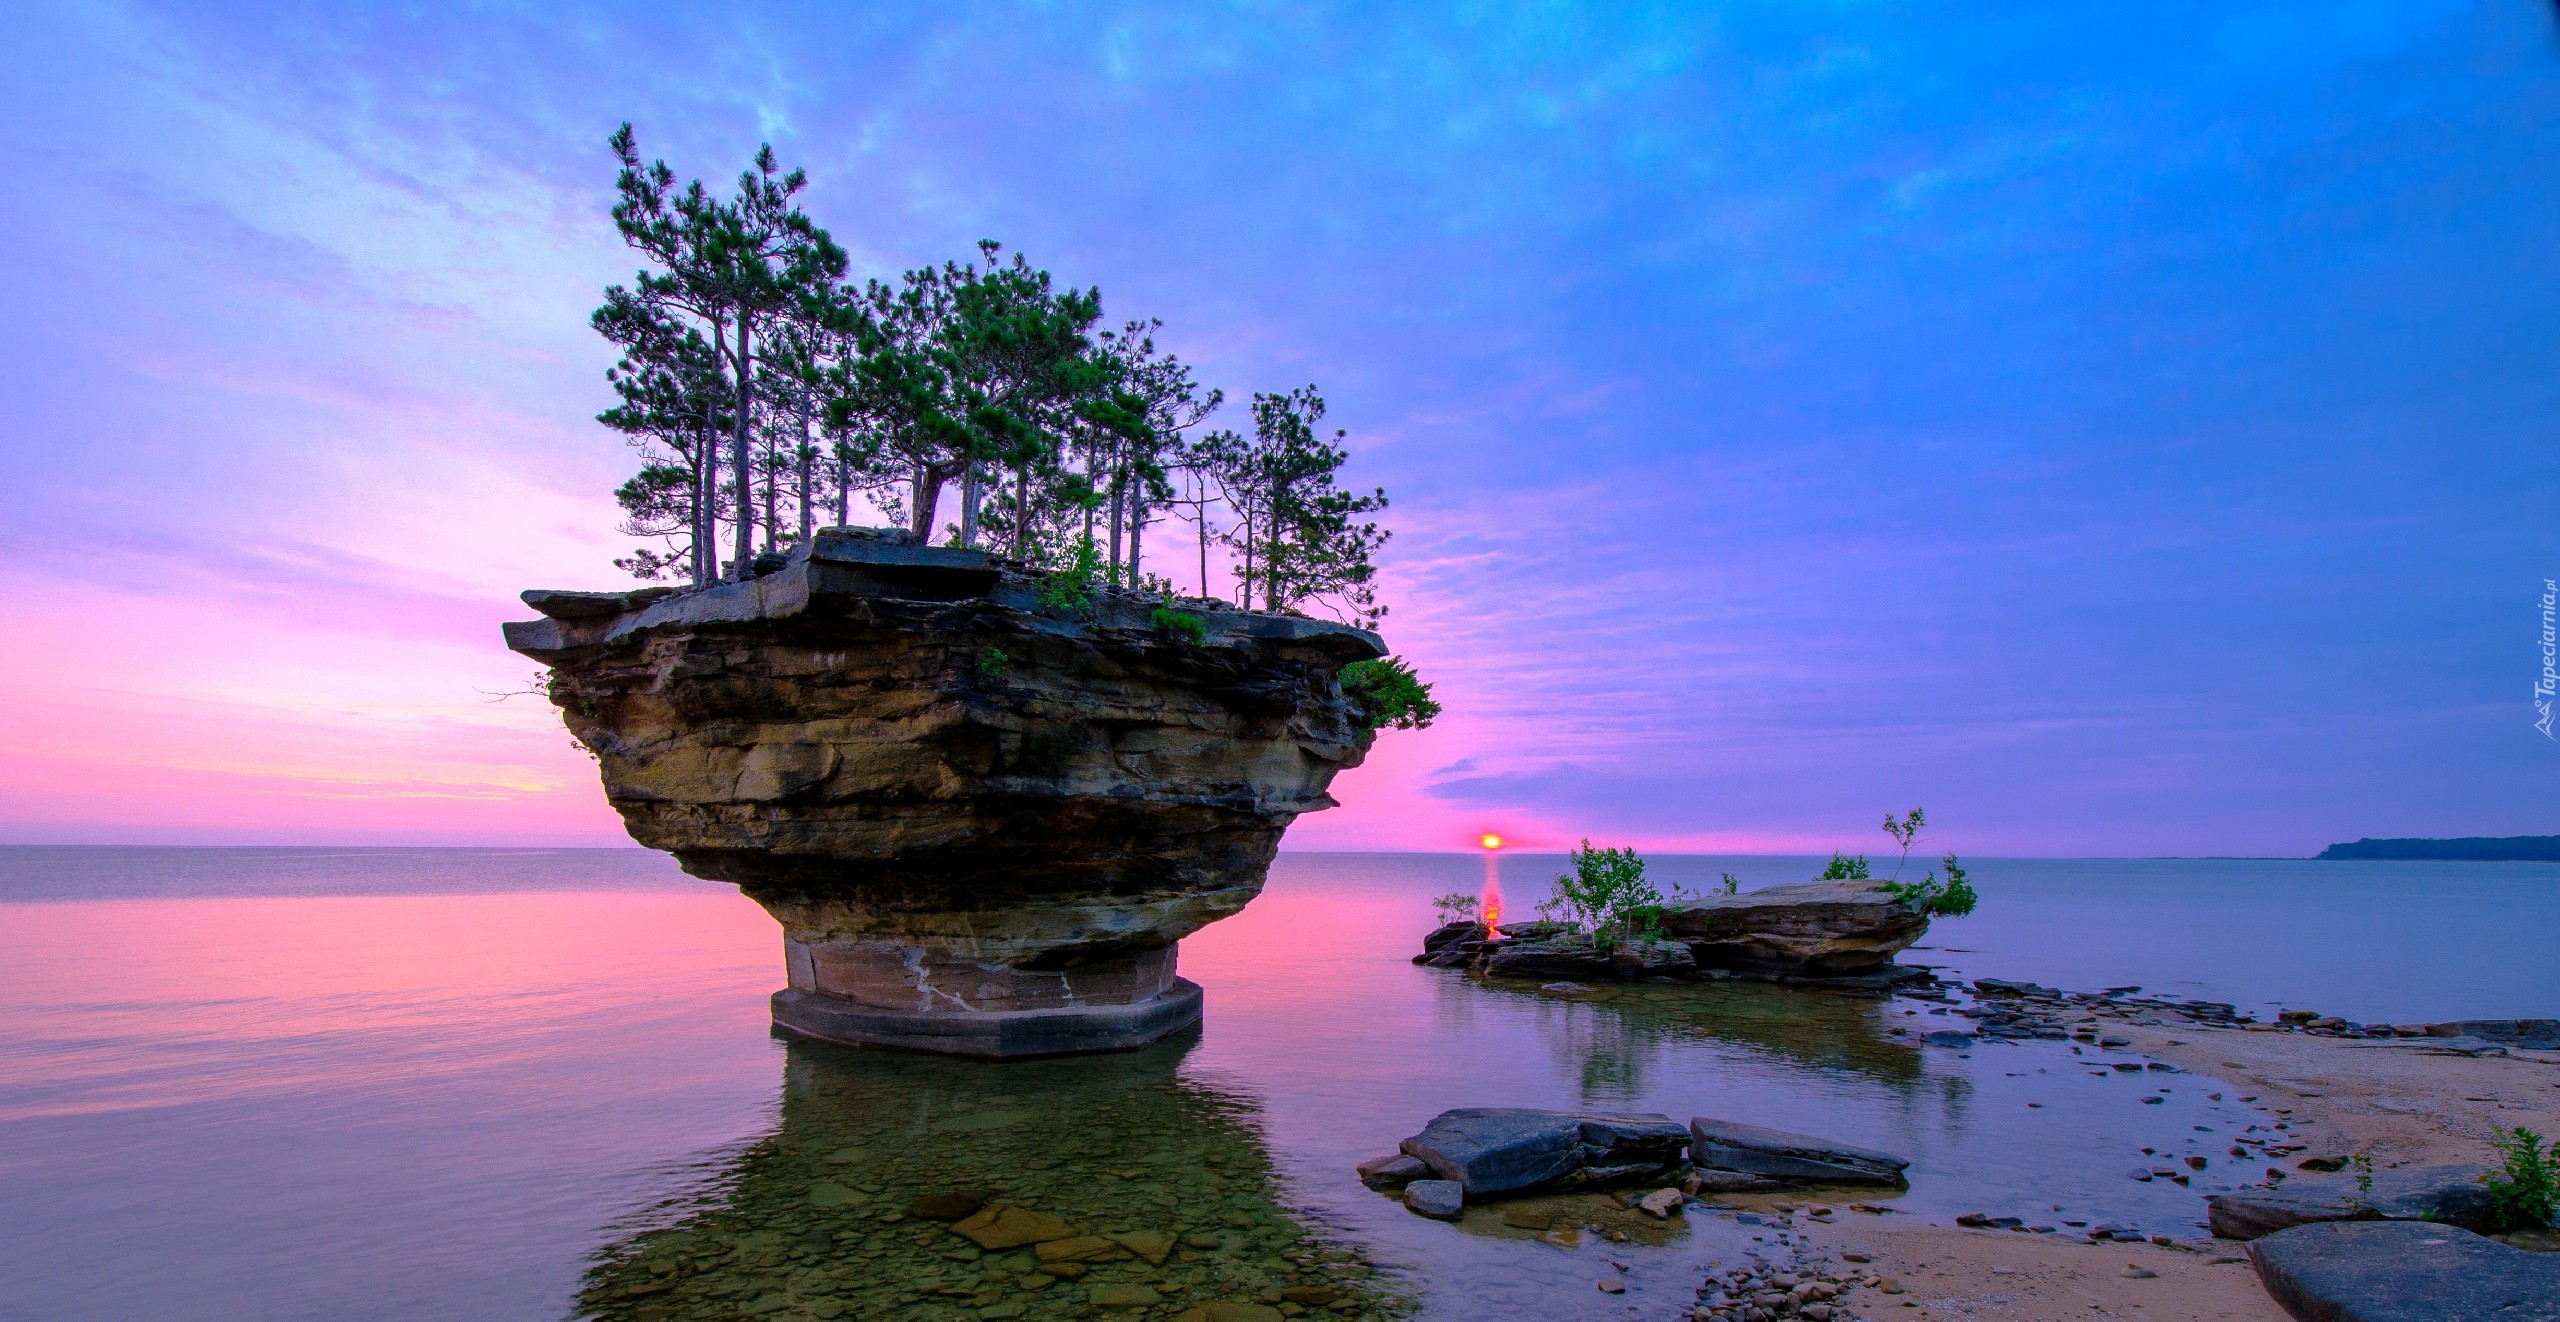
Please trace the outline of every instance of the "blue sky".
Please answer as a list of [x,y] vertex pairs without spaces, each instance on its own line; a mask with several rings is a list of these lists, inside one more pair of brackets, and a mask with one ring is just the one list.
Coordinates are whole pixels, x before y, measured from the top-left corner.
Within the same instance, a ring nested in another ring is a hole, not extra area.
[[76,6],[0,16],[1,370],[15,406],[0,433],[0,577],[28,648],[6,664],[17,735],[0,736],[0,835],[25,839],[611,840],[588,766],[535,703],[483,701],[523,669],[495,643],[517,587],[610,583],[612,489],[629,460],[592,417],[609,357],[584,315],[634,265],[605,224],[615,123],[686,173],[724,180],[765,140],[813,176],[808,205],[872,274],[954,255],[995,236],[1166,334],[1232,395],[1320,382],[1356,450],[1350,478],[1392,492],[1388,631],[1451,706],[1432,732],[1391,736],[1293,846],[1452,848],[1479,830],[1693,848],[1856,848],[1885,810],[1927,804],[1943,846],[1978,853],[2301,853],[2355,835],[2560,832],[2560,748],[2532,728],[2542,580],[2560,576],[2560,40],[2551,4],[1540,6],[1381,13],[1373,6],[594,7]]

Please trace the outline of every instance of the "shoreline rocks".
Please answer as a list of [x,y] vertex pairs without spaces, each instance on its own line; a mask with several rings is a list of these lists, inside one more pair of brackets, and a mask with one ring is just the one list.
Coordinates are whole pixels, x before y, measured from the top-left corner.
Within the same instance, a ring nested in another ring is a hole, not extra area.
[[1666,1116],[1654,1114],[1617,1115],[1503,1108],[1474,1108],[1445,1111],[1400,1145],[1401,1152],[1419,1161],[1438,1179],[1459,1183],[1468,1196],[1596,1189],[1641,1182],[1666,1183],[1676,1178],[1689,1131]]
[[1658,1219],[1678,1213],[1687,1197],[1705,1193],[1773,1191],[1810,1185],[1905,1186],[1906,1158],[1802,1135],[1700,1117],[1683,1126],[1660,1114],[1604,1114],[1512,1108],[1469,1108],[1444,1111],[1394,1152],[1360,1163],[1358,1177],[1371,1190],[1401,1194],[1410,1210],[1441,1217],[1445,1190],[1412,1191],[1421,1184],[1445,1184],[1469,1200],[1654,1185],[1650,1195],[1621,1194],[1628,1204]]
[[1909,1160],[1895,1155],[1802,1135],[1734,1122],[1698,1118],[1691,1121],[1690,1161],[1703,1170],[1730,1171],[1759,1178],[1801,1183],[1904,1187]]
[[2280,1187],[2245,1189],[2206,1198],[2211,1233],[2220,1238],[2247,1241],[2305,1224],[2354,1221],[2425,1221],[2472,1230],[2487,1228],[2491,1201],[2480,1168],[2465,1165],[2376,1169],[2370,1173],[2370,1188],[2358,1176],[2318,1175],[2288,1179]]
[[2246,1251],[2267,1293],[2296,1318],[2368,1322],[2560,1322],[2560,1255],[2527,1252],[2458,1228],[2405,1221],[2324,1223],[2282,1230],[2252,1242]]

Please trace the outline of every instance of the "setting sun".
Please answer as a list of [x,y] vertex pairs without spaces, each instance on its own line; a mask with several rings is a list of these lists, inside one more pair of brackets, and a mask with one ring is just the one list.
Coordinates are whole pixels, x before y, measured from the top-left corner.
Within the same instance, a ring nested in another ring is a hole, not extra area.
[[1482,848],[1489,850],[1496,850],[1502,847],[1503,841],[1499,835],[1487,833],[1480,837],[1480,844]]

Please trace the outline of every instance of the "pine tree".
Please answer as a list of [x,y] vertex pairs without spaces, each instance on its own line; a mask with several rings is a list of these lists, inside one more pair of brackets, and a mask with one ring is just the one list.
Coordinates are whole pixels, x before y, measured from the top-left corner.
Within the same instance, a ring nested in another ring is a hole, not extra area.
[[665,315],[690,317],[717,351],[731,394],[731,499],[735,502],[733,576],[749,577],[754,550],[752,441],[757,423],[756,370],[759,332],[800,310],[822,289],[844,274],[846,255],[793,201],[806,184],[804,171],[781,172],[769,144],[761,148],[728,202],[713,198],[698,179],[679,191],[672,171],[663,160],[642,165],[631,126],[625,122],[609,142],[620,168],[613,219],[625,241],[664,269],[638,273],[631,295]]

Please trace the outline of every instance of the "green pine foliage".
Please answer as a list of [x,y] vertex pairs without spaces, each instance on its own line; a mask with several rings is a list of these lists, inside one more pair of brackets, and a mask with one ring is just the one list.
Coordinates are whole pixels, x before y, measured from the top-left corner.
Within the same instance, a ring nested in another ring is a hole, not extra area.
[[1345,697],[1369,729],[1427,729],[1442,712],[1442,706],[1431,697],[1431,685],[1421,681],[1410,665],[1398,657],[1353,662],[1343,667],[1338,680]]

